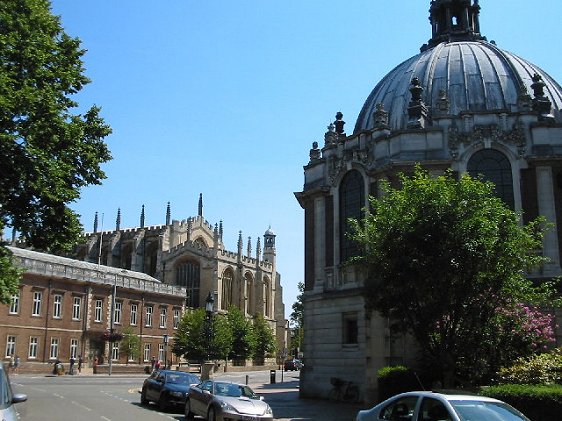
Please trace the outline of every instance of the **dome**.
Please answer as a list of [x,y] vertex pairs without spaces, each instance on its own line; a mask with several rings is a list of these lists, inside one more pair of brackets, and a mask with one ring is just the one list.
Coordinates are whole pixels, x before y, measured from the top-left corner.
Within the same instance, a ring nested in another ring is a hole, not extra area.
[[533,95],[533,75],[540,75],[544,84],[544,95],[552,103],[551,112],[557,122],[561,122],[562,92],[561,86],[539,67],[486,41],[480,34],[478,16],[480,8],[477,1],[459,0],[447,1],[434,0],[430,10],[433,35],[428,44],[422,47],[422,52],[398,65],[379,82],[366,100],[355,125],[354,133],[374,129],[374,114],[378,104],[382,104],[384,111],[388,112],[388,125],[391,130],[406,129],[408,124],[408,108],[412,99],[410,89],[413,78],[418,78],[423,89],[421,98],[431,117],[440,99],[446,98],[449,102],[448,115],[458,115],[462,112],[519,112],[518,101],[521,94]]
[[273,230],[272,230],[270,226],[265,232],[264,235],[267,236],[275,236],[275,234]]

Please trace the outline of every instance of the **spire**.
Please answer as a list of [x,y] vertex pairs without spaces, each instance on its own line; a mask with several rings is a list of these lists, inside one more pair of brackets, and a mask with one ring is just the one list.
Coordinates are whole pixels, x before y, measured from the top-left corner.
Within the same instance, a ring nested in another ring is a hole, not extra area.
[[222,240],[223,234],[223,222],[221,219],[219,226],[219,235]]
[[170,225],[171,217],[171,209],[170,202],[167,202],[166,219],[166,226]]
[[116,220],[116,231],[118,231],[120,230],[121,218],[121,212],[120,208],[118,208]]
[[242,231],[239,231],[238,247],[238,251],[239,257],[242,253],[243,245],[242,235]]
[[144,228],[145,220],[145,205],[142,205],[140,220],[140,228]]
[[247,257],[250,258],[251,256],[251,249],[252,251],[251,242],[251,236],[248,237],[247,250]]
[[97,233],[98,227],[98,212],[95,212],[94,220],[93,231],[94,234]]
[[202,194],[201,192],[199,196],[198,209],[198,216],[202,217],[203,215],[203,203]]
[[429,19],[432,26],[432,37],[426,45],[422,46],[421,50],[424,51],[429,48],[432,48],[442,42],[469,41],[485,40],[485,37],[481,36],[479,18],[480,8],[478,0],[432,0],[429,11],[430,15]]

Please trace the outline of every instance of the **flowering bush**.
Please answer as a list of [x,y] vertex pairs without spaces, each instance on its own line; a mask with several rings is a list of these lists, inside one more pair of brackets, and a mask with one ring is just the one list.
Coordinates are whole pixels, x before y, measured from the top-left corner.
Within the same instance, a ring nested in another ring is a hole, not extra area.
[[498,374],[498,382],[502,384],[553,384],[555,383],[562,384],[562,348],[557,348],[551,352],[520,359],[516,360],[514,364],[508,367],[502,368]]

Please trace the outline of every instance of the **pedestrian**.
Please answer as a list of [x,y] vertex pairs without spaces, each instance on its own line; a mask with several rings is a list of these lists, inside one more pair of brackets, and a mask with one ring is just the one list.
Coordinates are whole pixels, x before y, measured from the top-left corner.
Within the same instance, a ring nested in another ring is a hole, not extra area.
[[18,374],[18,369],[20,365],[21,360],[20,359],[19,355],[16,355],[14,362],[14,373],[17,374]]
[[152,356],[151,361],[151,372],[153,372],[155,370],[156,360],[155,356]]
[[74,375],[74,369],[75,359],[72,355],[69,361],[69,375]]
[[15,361],[13,353],[10,357],[9,366],[9,370],[10,372],[14,372]]
[[81,355],[80,354],[78,358],[78,362],[77,369],[79,374],[81,374],[81,369],[83,364],[83,360]]
[[155,370],[159,370],[161,365],[160,360],[156,360],[155,365]]

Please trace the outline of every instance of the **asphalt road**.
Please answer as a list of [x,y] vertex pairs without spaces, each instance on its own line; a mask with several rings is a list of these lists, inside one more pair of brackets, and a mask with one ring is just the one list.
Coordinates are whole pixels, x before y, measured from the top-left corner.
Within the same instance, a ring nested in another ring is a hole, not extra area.
[[[28,401],[15,405],[21,420],[60,421],[74,420],[87,421],[113,421],[184,420],[183,413],[162,412],[155,405],[141,406],[139,392],[145,376],[52,376],[13,375],[11,381],[15,392],[28,394]],[[276,420],[282,421],[294,419],[312,421],[353,420],[358,408],[332,402],[298,399],[298,372],[285,372],[281,380],[281,372],[277,371],[276,384],[270,384],[270,372],[260,372],[238,373],[220,375],[215,378],[242,383],[248,382],[271,406]]]

